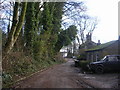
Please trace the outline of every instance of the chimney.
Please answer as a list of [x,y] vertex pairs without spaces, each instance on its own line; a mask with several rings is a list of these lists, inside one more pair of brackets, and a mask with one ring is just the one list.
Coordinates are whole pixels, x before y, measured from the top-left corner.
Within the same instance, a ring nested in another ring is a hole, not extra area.
[[91,38],[91,34],[89,32],[86,36],[87,42],[91,42],[92,41]]
[[97,45],[100,45],[101,44],[100,41],[99,39]]

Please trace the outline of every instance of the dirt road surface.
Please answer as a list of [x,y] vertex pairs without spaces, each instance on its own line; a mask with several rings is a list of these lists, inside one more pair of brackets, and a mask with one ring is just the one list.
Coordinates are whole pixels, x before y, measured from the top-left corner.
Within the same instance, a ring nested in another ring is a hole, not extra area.
[[71,59],[67,59],[67,62],[63,64],[59,65],[57,65],[42,72],[37,73],[34,75],[21,81],[14,86],[16,88],[112,88],[116,87],[117,83],[117,75],[115,74],[105,75],[99,76],[101,75],[84,74],[80,73],[80,69],[75,67],[74,66],[74,61]]

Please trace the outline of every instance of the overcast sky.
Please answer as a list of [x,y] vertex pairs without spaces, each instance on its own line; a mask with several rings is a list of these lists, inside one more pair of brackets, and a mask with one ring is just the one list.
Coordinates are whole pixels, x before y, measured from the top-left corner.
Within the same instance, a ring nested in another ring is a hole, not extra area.
[[110,42],[108,41],[117,40],[118,38],[118,1],[120,1],[120,0],[81,0],[85,2],[85,6],[86,5],[88,9],[87,13],[91,16],[95,16],[95,17],[97,16],[99,21],[98,25],[94,32],[93,31],[93,35],[92,37],[93,41],[97,42],[99,40],[102,42],[100,43]]
[[75,0],[78,1],[84,1],[84,2],[88,9],[87,13],[91,16],[94,17],[92,16],[98,17],[99,23],[98,21],[98,25],[97,27],[93,33],[92,40],[93,38],[93,41],[97,42],[99,40],[102,42],[100,43],[110,42],[108,41],[117,40],[118,38],[118,1],[120,1],[120,0]]

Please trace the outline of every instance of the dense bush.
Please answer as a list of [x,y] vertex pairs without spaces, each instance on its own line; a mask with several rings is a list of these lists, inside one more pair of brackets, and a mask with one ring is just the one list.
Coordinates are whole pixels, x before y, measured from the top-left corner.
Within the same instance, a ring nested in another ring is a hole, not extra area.
[[79,67],[83,68],[82,69],[82,70],[89,71],[88,67],[87,66],[90,62],[91,61],[82,60],[80,61],[79,62]]
[[2,72],[2,81],[4,82],[1,82],[5,84],[12,81],[12,76],[8,73]]
[[81,54],[76,58],[79,60],[86,60],[86,55],[87,54],[83,53]]
[[3,61],[3,66],[2,64],[3,70],[3,72],[1,76],[2,76],[2,81],[3,87],[8,87],[10,86],[15,82],[21,78],[24,77],[28,76],[37,71],[39,71],[43,69],[47,68],[53,65],[63,63],[64,61],[64,59],[59,52],[54,58],[50,58],[45,60],[46,59],[41,59],[40,57],[39,61],[37,58],[36,60],[31,57],[32,56],[27,56],[22,52],[11,52]]

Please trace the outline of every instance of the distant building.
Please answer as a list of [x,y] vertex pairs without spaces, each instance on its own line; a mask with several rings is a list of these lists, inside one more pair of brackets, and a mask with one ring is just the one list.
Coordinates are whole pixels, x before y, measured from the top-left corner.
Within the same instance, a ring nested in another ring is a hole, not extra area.
[[69,57],[69,58],[78,54],[78,52],[79,44],[71,42],[73,43],[69,44],[71,45],[65,46],[60,50],[60,54],[61,53],[63,57]]
[[[87,34],[86,36],[85,49],[89,49],[95,47],[93,46],[97,46],[97,43],[93,42],[92,39],[92,34]],[[100,44],[100,39],[99,42]]]
[[112,41],[102,44],[101,44],[89,49],[86,49],[85,51],[87,55],[87,60],[96,61],[97,61],[103,58],[104,56],[109,55],[117,54],[118,56],[118,43],[119,45],[118,40],[114,41]]
[[67,57],[67,47],[65,47],[61,49],[60,52],[63,57]]
[[62,56],[63,57],[67,57],[67,52],[60,52]]
[[86,35],[86,42],[84,44],[80,45],[79,50],[79,52],[81,56],[84,55],[85,56],[85,60],[96,61],[100,60],[101,59],[106,55],[107,55],[118,54],[116,55],[120,54],[120,37],[119,35],[119,40],[112,41],[102,44],[101,44],[99,39],[98,42],[98,43],[93,42],[91,36],[91,34],[87,34],[89,35]]
[[93,42],[92,39],[92,35],[91,34],[87,34],[86,36],[86,40],[85,43],[81,44],[79,47],[79,54],[82,58],[80,59],[83,59],[83,55],[84,56],[84,60],[88,59],[87,58],[87,56],[85,50],[92,48],[95,48],[93,47],[97,46],[101,44],[99,39],[98,43]]

